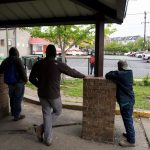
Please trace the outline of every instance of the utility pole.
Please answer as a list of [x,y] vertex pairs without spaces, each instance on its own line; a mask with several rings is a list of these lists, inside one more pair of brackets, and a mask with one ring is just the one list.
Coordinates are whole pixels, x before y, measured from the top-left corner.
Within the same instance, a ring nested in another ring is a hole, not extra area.
[[8,41],[8,28],[6,28],[6,40],[7,52],[7,56],[9,56],[9,52]]
[[150,23],[150,22],[146,22],[147,16],[147,14],[145,10],[144,13],[144,22],[141,23],[144,23],[144,37],[143,46],[143,50],[145,50],[146,44],[146,24],[149,23]]
[[144,42],[143,45],[144,43],[143,48],[145,51],[146,38],[146,16],[147,14],[145,10],[144,15]]

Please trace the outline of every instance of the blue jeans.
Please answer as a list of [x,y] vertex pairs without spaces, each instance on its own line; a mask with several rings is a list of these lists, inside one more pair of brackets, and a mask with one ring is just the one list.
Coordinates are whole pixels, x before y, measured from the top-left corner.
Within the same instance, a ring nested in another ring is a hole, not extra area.
[[20,116],[21,110],[21,104],[23,97],[25,88],[24,83],[17,83],[13,85],[8,85],[9,89],[10,104],[11,112],[12,116],[14,116],[14,118],[18,118]]
[[91,63],[90,66],[90,74],[92,75],[94,69],[95,63]]
[[120,107],[120,110],[124,124],[126,130],[127,136],[127,141],[131,143],[135,143],[135,132],[134,128],[132,115],[133,113],[133,104],[130,104],[126,105],[124,107]]

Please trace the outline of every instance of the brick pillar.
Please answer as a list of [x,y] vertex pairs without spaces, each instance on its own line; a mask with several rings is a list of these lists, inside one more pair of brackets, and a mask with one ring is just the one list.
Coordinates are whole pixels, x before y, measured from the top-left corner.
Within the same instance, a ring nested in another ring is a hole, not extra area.
[[9,114],[9,100],[8,91],[8,87],[5,83],[4,85],[4,81],[3,74],[0,74],[0,119]]
[[83,98],[83,119],[82,134],[82,138],[96,141],[101,142],[115,143],[114,142],[114,123],[115,115],[116,95],[116,85],[112,82],[108,80],[98,77],[90,77],[85,79],[84,78]]

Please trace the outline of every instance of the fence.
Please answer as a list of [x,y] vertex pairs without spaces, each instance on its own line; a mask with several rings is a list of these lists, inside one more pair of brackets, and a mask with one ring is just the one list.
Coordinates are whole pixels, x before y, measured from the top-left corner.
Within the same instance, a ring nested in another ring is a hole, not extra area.
[[[113,70],[117,70],[117,64],[118,60],[122,59],[126,59],[130,68],[133,70],[133,74],[134,78],[143,78],[148,75],[149,77],[150,73],[150,63],[148,63],[140,58],[131,57],[123,56],[115,56],[105,55],[104,58],[104,62],[103,75],[104,77],[106,73]],[[89,61],[89,57],[87,56],[82,57],[76,56],[78,57],[66,57],[67,61],[67,65],[68,65],[72,68],[73,68],[86,75],[89,75],[90,69]],[[28,65],[26,64],[25,64],[26,67]],[[27,61],[25,62],[27,63]]]
[[[134,78],[143,78],[148,75],[149,77],[150,73],[150,63],[148,63],[140,58],[131,57],[121,56],[105,56],[104,59],[104,66],[103,71],[103,75],[104,77],[106,73],[113,70],[117,70],[117,63],[120,59],[124,59],[127,60],[129,67],[133,70],[133,74]],[[86,75],[89,75],[89,69],[90,71],[89,64],[89,58],[67,58],[67,63],[70,67],[74,68],[83,73]]]

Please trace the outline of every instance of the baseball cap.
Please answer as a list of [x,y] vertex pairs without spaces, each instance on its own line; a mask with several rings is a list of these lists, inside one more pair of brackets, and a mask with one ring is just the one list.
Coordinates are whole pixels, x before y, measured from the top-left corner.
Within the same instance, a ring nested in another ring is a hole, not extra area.
[[119,67],[125,70],[131,70],[128,65],[127,61],[125,60],[119,60],[118,63],[118,67]]

